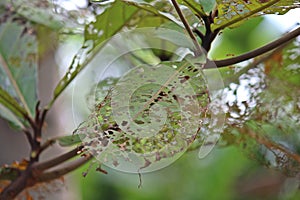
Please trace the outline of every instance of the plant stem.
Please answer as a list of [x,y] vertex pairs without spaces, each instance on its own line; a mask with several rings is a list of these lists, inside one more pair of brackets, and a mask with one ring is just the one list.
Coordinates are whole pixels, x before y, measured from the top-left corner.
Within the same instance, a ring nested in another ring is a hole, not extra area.
[[204,36],[200,30],[196,29],[192,30],[197,34],[202,41],[203,41],[204,37]]
[[83,165],[89,161],[93,158],[91,155],[86,155],[88,156],[79,159],[75,161],[70,164],[59,169],[54,170],[49,172],[47,172],[38,177],[37,176],[38,182],[46,182],[59,178],[72,171],[78,168]]
[[73,150],[55,158],[41,163],[34,163],[28,166],[25,171],[22,172],[19,177],[12,181],[0,194],[0,200],[12,200],[20,193],[26,188],[30,187],[40,182],[43,182],[53,180],[62,176],[69,172],[70,172],[88,162],[92,158],[91,154],[86,156],[87,157],[81,158],[66,166],[59,169],[48,172],[43,173],[43,171],[59,165],[60,164],[78,155],[78,151],[82,150],[83,146],[81,146],[74,149]]
[[280,38],[266,45],[249,52],[246,53],[235,57],[222,60],[214,60],[216,61],[211,60],[206,64],[205,68],[212,68],[215,66],[219,68],[229,66],[255,57],[261,55],[278,47],[288,42],[293,39],[299,35],[300,35],[300,27],[299,27],[296,29],[286,34]]
[[193,42],[196,49],[195,53],[196,55],[194,56],[198,56],[202,54],[201,46],[199,44],[196,38],[196,37],[190,27],[179,6],[176,0],[171,0],[173,5],[174,5],[175,9],[184,25],[185,28]]
[[212,43],[216,37],[219,32],[219,30],[216,30],[212,31],[211,26],[211,25],[213,22],[214,16],[215,18],[215,13],[213,12],[211,12],[209,16],[202,16],[202,19],[204,23],[206,31],[204,36],[202,40],[202,48],[207,52],[209,52]]
[[252,138],[258,143],[263,145],[270,150],[277,150],[283,153],[289,158],[291,158],[298,162],[300,165],[300,157],[298,154],[294,153],[287,149],[283,146],[279,144],[275,143],[267,138],[267,137],[260,135],[257,134],[253,131],[244,128],[242,129],[241,129],[243,133],[245,133]]
[[64,154],[50,160],[39,163],[37,163],[33,165],[35,169],[39,170],[43,170],[42,171],[58,165],[78,155],[78,151],[81,151],[83,147],[84,146],[80,146]]

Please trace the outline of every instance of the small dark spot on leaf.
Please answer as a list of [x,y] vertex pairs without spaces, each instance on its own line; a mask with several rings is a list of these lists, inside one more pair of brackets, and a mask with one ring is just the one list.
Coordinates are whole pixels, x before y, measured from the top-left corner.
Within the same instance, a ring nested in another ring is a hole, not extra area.
[[177,101],[178,101],[178,99],[176,95],[172,95],[173,99]]
[[133,121],[137,124],[144,124],[144,122],[140,120],[135,120]]
[[119,164],[118,161],[114,160],[113,163],[113,164],[116,168]]

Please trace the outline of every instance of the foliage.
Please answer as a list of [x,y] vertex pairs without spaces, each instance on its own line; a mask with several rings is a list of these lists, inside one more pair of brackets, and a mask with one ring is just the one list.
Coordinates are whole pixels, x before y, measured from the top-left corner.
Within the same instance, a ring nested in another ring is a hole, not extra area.
[[[7,181],[1,189],[0,199],[13,199],[27,188],[44,184],[48,184],[83,165],[94,157],[115,168],[128,161],[134,164],[134,172],[139,173],[156,169],[157,163],[177,159],[183,152],[201,147],[206,151],[210,151],[221,133],[220,146],[237,146],[251,158],[268,167],[274,168],[289,176],[296,176],[300,169],[300,151],[298,131],[300,127],[299,79],[299,42],[297,37],[300,33],[299,27],[278,39],[259,48],[228,58],[217,60],[206,57],[211,50],[211,44],[219,34],[228,29],[235,29],[246,23],[248,19],[268,14],[283,14],[292,9],[299,7],[299,1],[266,0],[208,0],[173,0],[169,2],[156,0],[134,0],[92,1],[90,6],[71,12],[46,0],[41,1],[31,0],[27,2],[18,1],[6,1],[0,5],[0,116],[25,135],[31,147],[28,160],[0,168],[0,181]],[[164,49],[137,49],[143,37],[127,44],[119,44],[114,48],[120,51],[125,48],[136,49],[122,61],[140,65],[132,71],[146,80],[141,88],[135,88],[140,82],[133,77],[112,77],[99,81],[89,90],[96,98],[91,101],[91,112],[88,118],[79,125],[72,135],[63,136],[45,141],[41,141],[43,129],[48,111],[75,78],[90,66],[91,61],[110,48],[109,43],[112,37],[130,30],[136,30],[143,27],[154,27],[158,30],[165,28],[185,34],[186,38],[178,38],[176,34],[164,35],[162,30],[157,40],[151,42],[161,47],[167,47],[168,52]],[[38,82],[38,57],[41,45],[38,37],[41,26],[67,37],[66,33],[82,34],[84,38],[81,48],[73,58],[70,66],[53,91],[53,97],[44,108],[40,108],[40,98],[37,94]],[[41,162],[40,154],[56,142],[62,147],[77,146],[73,150],[51,159]],[[79,155],[81,156],[65,166],[60,164]],[[153,118],[165,121],[162,127],[154,123]],[[225,84],[217,82],[216,72],[223,79]],[[124,94],[131,94],[132,89],[136,91],[127,100]],[[189,96],[185,84],[192,90],[193,95]],[[122,108],[123,102],[130,102],[128,108]],[[238,66],[241,61],[247,61],[246,66]],[[157,134],[153,135],[152,127],[158,128]],[[25,198],[32,199],[31,194],[25,192]],[[245,98],[241,98],[241,90],[247,93]],[[113,110],[114,106],[119,106],[117,114]],[[186,53],[174,53],[182,49]],[[162,107],[166,107],[166,112],[162,112]],[[226,113],[225,122],[222,116]],[[186,133],[184,138],[180,132]],[[219,124],[225,124],[221,129]]]

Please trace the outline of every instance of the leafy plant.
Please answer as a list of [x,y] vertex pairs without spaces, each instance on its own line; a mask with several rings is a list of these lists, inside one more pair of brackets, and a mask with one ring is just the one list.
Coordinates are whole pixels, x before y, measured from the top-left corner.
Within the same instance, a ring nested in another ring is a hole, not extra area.
[[[169,1],[147,0],[90,1],[88,8],[71,12],[58,5],[53,5],[48,0],[40,1],[31,0],[26,2],[20,0],[0,2],[0,116],[14,128],[24,133],[31,148],[28,159],[0,167],[0,199],[13,199],[19,195],[31,200],[30,187],[52,183],[96,157],[110,166],[117,167],[131,158],[136,167],[134,171],[138,173],[151,170],[152,165],[156,169],[156,162],[178,158],[185,150],[203,148],[204,155],[212,148],[221,133],[219,144],[239,146],[250,158],[257,160],[264,166],[275,168],[289,176],[295,176],[299,173],[300,159],[300,150],[298,132],[300,124],[299,86],[300,82],[299,69],[299,42],[296,37],[300,34],[299,27],[271,42],[251,51],[225,59],[217,60],[208,57],[213,41],[226,29],[234,29],[243,24],[249,19],[268,14],[283,14],[292,9],[299,7],[299,1],[266,0],[197,0],[173,0]],[[42,141],[46,117],[53,105],[71,83],[84,69],[88,68],[91,61],[97,58],[98,53],[104,50],[112,37],[129,30],[136,30],[143,27],[167,28],[187,36],[179,39],[176,34],[158,34],[159,41],[151,41],[159,46],[167,46],[169,52],[158,49],[136,49],[143,43],[137,40],[119,47],[135,49],[125,60],[137,65],[135,73],[146,72],[148,82],[142,87],[130,96],[130,110],[120,110],[117,114],[124,119],[131,118],[120,122],[113,110],[114,106],[127,99],[118,96],[120,92],[129,93],[137,83],[135,79],[109,78],[100,81],[90,92],[97,97],[92,102],[90,116],[71,134]],[[81,48],[74,57],[67,71],[56,86],[51,101],[42,103],[47,105],[41,108],[37,92],[38,76],[38,57],[43,52],[39,45],[42,26],[68,38],[68,34],[82,34],[84,38]],[[64,147],[74,146],[71,151],[45,161],[40,161],[41,154],[55,142]],[[151,124],[153,115],[158,119],[165,119],[165,124],[159,128],[156,135],[152,135],[151,127],[141,124]],[[188,83],[194,94],[190,96],[184,94],[185,88],[176,93],[178,89]],[[240,100],[237,94],[242,87],[248,92],[248,99]],[[215,84],[216,78],[210,74],[220,73],[224,82]],[[213,124],[224,123],[224,127],[218,130],[210,128]],[[214,108],[227,115],[225,120],[214,112]],[[179,115],[182,108],[187,109],[189,116]],[[172,53],[183,47],[189,53]],[[154,66],[158,71],[147,71],[149,65]],[[210,90],[221,96],[212,101],[213,94]],[[159,107],[168,107],[167,112],[163,113]],[[159,85],[153,79],[165,80]],[[134,123],[140,125],[145,129],[136,128]],[[247,61],[243,68],[238,64]],[[165,67],[163,71],[159,71],[161,65]],[[187,133],[184,138],[179,132]],[[191,99],[187,104],[183,99]],[[99,166],[98,171],[105,172]],[[121,98],[115,102],[114,97]],[[166,74],[171,76],[164,79]],[[125,132],[126,127],[130,132]]]

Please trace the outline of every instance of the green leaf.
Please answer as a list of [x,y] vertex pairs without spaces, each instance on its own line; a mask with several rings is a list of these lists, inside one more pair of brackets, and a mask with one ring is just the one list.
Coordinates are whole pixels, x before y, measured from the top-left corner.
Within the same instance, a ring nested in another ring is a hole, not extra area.
[[169,11],[172,10],[172,5],[166,2],[162,1],[154,1],[150,2],[142,0],[122,0],[125,2],[140,9],[142,9],[148,12],[160,17],[171,21],[179,26],[184,27],[181,21],[177,19],[177,18],[173,13]]
[[51,2],[47,1],[33,0],[16,0],[12,1],[13,6],[18,14],[22,16],[28,20],[33,22],[39,24],[43,25],[55,30],[58,30],[62,28],[68,20],[67,18],[63,17],[63,15],[58,14],[54,12],[54,6]]
[[179,0],[178,3],[185,5],[190,8],[193,12],[195,14],[199,16],[204,16],[212,10],[215,5],[215,0]]
[[[12,14],[8,12],[1,15],[1,20],[5,21],[0,25],[0,84],[1,88],[0,92],[2,105],[6,106],[12,113],[18,117],[21,117],[21,114],[26,114],[30,116],[34,116],[35,106],[37,99],[37,89],[36,85],[37,79],[37,42],[33,27],[27,22],[21,18],[17,18]],[[21,105],[17,107],[17,101]],[[6,14],[10,17],[4,15]]]
[[60,146],[64,147],[76,145],[80,143],[81,143],[82,140],[81,140],[84,136],[84,134],[72,134],[74,135],[64,136],[57,139],[59,143]]
[[0,116],[7,120],[11,122],[18,127],[23,128],[22,122],[25,114],[26,114],[26,110],[20,106],[18,102],[12,97],[4,90],[3,90],[0,85]]
[[84,35],[85,38],[84,43],[79,51],[75,56],[72,61],[67,72],[57,85],[54,91],[54,96],[52,100],[48,106],[50,107],[58,97],[77,75],[92,59],[99,51],[104,43],[106,41],[115,34],[123,28],[127,26],[127,24],[138,10],[136,7],[130,6],[122,1],[116,1],[112,3],[106,8],[104,12],[97,16],[95,21],[85,26]]
[[[208,13],[212,11],[216,3],[216,0],[198,0],[199,2],[201,6],[202,4],[203,10],[207,13]],[[197,1],[197,0],[193,0],[196,1]]]
[[212,24],[212,30],[219,30],[223,29],[227,27],[232,28],[237,26],[241,24],[245,20],[246,20],[250,17],[266,14],[281,14],[285,13],[289,10],[294,8],[298,6],[299,1],[270,0],[237,0],[233,1],[221,0],[217,0],[218,16],[214,20],[214,24]]

